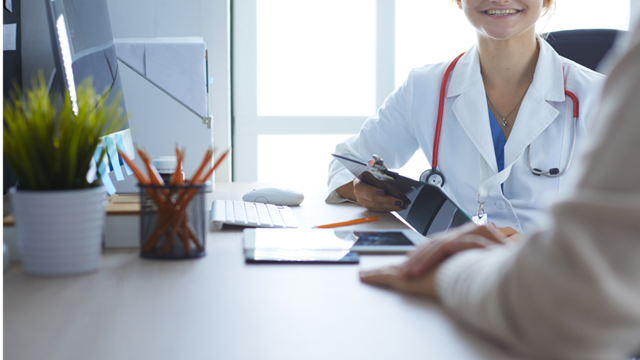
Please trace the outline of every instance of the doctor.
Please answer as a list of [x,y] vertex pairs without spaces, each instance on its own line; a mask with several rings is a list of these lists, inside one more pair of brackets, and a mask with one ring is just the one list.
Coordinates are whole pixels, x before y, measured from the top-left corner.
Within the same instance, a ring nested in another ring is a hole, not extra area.
[[[477,32],[477,44],[461,56],[456,63],[452,61],[414,69],[401,87],[391,93],[377,113],[366,121],[359,133],[337,146],[336,153],[367,161],[375,154],[381,156],[389,168],[401,168],[419,148],[434,167],[429,183],[440,183],[444,190],[467,214],[474,215],[484,212],[484,219],[500,227],[510,227],[521,233],[530,233],[544,222],[546,199],[556,197],[572,185],[570,161],[577,156],[587,129],[587,121],[605,77],[558,55],[549,44],[535,33],[535,22],[555,7],[555,0],[454,0]],[[406,206],[398,199],[387,195],[381,190],[363,183],[353,177],[344,167],[334,160],[329,167],[329,195],[325,202],[332,203],[353,200],[374,211],[397,211]],[[438,112],[442,113],[438,144],[434,147]],[[574,122],[574,102],[570,97],[575,95],[575,110],[579,110],[579,117]]]

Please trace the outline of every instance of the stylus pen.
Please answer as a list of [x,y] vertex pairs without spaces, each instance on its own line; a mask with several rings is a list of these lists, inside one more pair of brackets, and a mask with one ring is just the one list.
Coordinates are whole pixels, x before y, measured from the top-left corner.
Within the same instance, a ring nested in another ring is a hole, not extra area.
[[376,221],[380,218],[377,216],[373,216],[371,217],[367,217],[348,221],[329,224],[317,226],[314,228],[332,228],[346,226],[364,223]]

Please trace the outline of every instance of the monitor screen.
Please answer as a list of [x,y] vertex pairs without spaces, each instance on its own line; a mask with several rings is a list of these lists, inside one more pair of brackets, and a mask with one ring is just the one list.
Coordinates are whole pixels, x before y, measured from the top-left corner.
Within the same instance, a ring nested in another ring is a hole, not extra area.
[[[122,93],[122,88],[108,10],[106,0],[45,0],[48,14],[51,41],[53,49],[55,70],[50,82],[50,91],[62,93],[68,90],[74,107],[76,110],[76,88],[88,77],[92,77],[95,90],[100,94],[108,88],[107,105],[116,100],[117,94]],[[98,150],[107,149],[107,155],[100,164],[94,164],[97,172],[110,194],[116,190],[107,173],[113,171],[117,180],[124,180],[124,176],[132,175],[131,171],[117,154],[116,147],[123,148],[130,158],[135,158],[135,153],[128,122],[121,130],[105,136]],[[124,97],[120,96],[119,105],[126,114]],[[95,161],[100,157],[96,156]]]

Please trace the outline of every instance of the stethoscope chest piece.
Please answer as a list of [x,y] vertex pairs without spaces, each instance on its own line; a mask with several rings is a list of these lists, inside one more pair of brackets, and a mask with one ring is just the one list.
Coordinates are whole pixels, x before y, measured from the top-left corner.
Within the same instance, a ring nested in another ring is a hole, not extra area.
[[443,187],[445,181],[444,179],[444,175],[440,172],[437,170],[432,168],[422,173],[419,180],[422,182],[424,182],[433,186],[439,187]]

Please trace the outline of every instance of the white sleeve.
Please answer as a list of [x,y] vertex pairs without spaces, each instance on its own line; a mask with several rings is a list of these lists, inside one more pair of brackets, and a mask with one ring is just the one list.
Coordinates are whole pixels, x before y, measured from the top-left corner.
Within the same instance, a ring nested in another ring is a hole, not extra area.
[[[411,108],[413,93],[413,71],[404,84],[389,95],[377,113],[366,120],[359,133],[336,146],[335,153],[366,162],[372,159],[373,154],[381,156],[387,166],[393,169],[403,166],[411,157],[419,147],[411,121]],[[353,180],[354,176],[338,162],[334,158],[329,165],[329,175],[328,179],[329,195],[325,201],[331,203],[346,201],[335,192],[337,188]]]
[[640,350],[640,120],[640,32],[636,31],[630,49],[619,61],[605,84],[601,103],[594,119],[600,126],[590,152],[581,164],[582,179],[569,199],[559,202],[552,208],[553,222],[550,228],[535,234],[521,245],[468,251],[459,254],[444,262],[437,274],[437,289],[443,304],[455,317],[523,354],[544,358],[623,359]]

